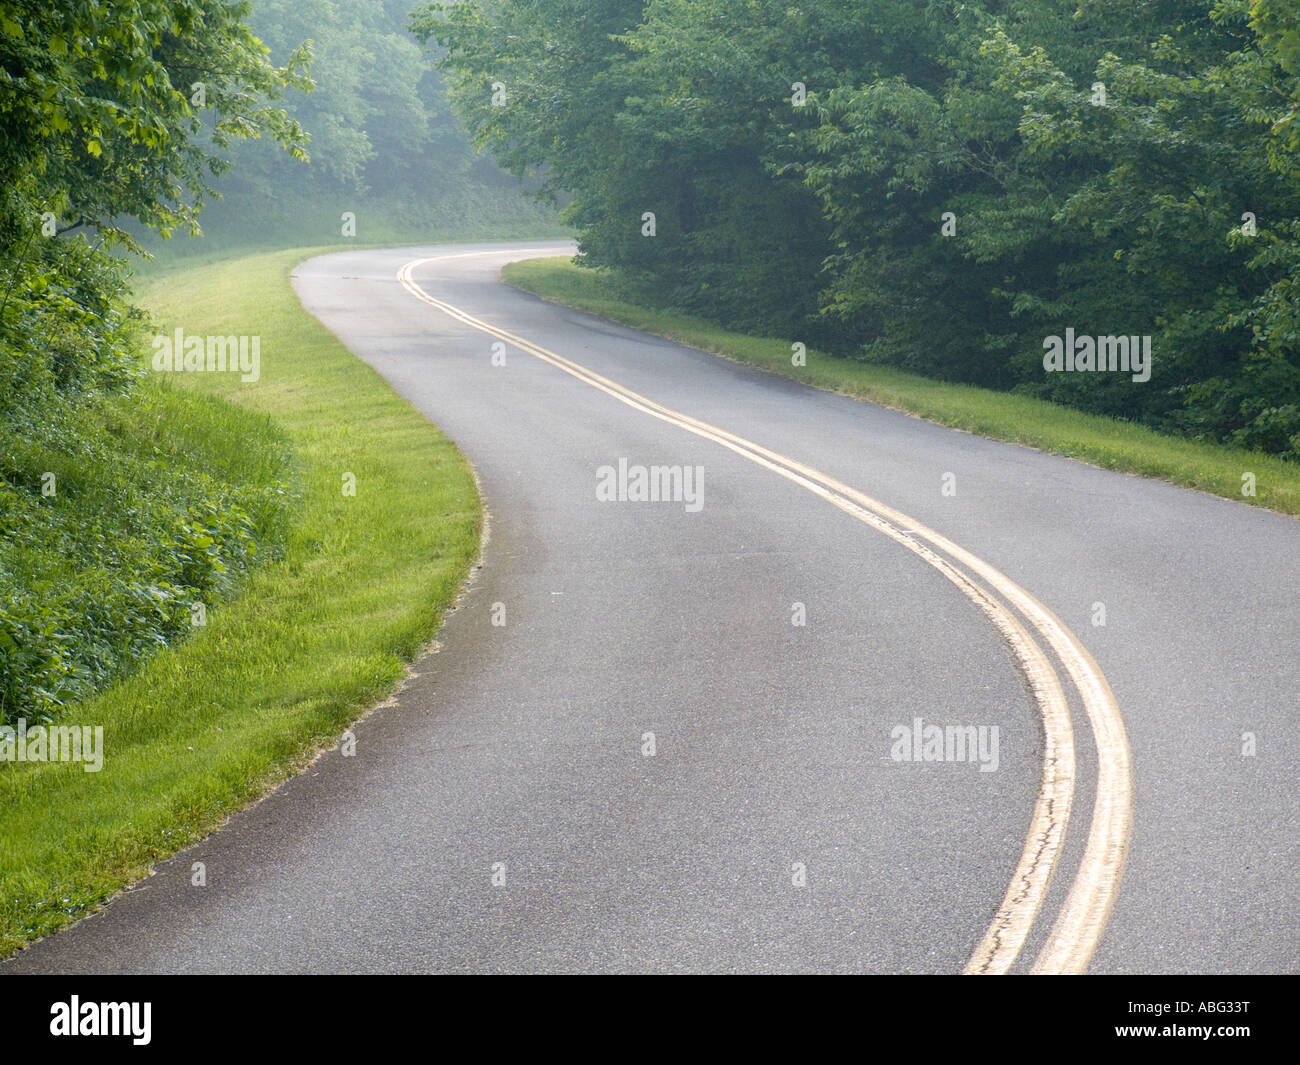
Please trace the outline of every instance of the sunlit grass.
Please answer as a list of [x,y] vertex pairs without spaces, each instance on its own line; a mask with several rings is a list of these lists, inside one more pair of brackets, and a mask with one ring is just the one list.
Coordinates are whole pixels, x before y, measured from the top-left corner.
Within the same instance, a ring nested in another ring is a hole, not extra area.
[[[164,331],[180,326],[189,334],[253,334],[261,336],[261,379],[245,385],[235,375],[181,374],[172,378],[180,409],[214,409],[188,442],[214,451],[207,461],[233,474],[258,468],[267,441],[246,431],[251,417],[269,418],[278,446],[292,450],[286,474],[297,496],[283,558],[252,570],[236,597],[210,612],[204,627],[101,695],[73,709],[65,722],[104,726],[105,758],[101,773],[87,773],[77,764],[6,764],[0,771],[0,955],[73,919],[145,872],[151,863],[196,840],[335,740],[365,706],[391,689],[435,631],[478,551],[481,515],[471,469],[448,441],[299,306],[287,279],[302,252],[284,251],[154,276],[140,294]],[[251,413],[223,418],[217,405],[197,402],[189,390],[233,402]],[[355,498],[341,491],[344,472],[357,475]]]

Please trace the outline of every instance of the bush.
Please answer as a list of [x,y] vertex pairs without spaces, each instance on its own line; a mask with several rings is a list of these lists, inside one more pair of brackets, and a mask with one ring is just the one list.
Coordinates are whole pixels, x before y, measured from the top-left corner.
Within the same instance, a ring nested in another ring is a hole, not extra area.
[[290,498],[280,475],[290,460],[285,444],[268,420],[210,399],[145,379],[113,391],[67,393],[46,388],[32,391],[0,416],[0,719],[53,719],[62,708],[95,692],[152,653],[190,632],[200,603],[206,612],[258,558],[275,554],[284,540]]

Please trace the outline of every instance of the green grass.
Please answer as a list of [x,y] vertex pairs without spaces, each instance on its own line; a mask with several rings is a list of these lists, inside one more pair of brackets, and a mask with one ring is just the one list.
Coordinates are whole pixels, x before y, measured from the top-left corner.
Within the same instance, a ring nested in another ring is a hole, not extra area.
[[[126,391],[96,391],[53,396],[8,413],[0,424],[0,694],[8,724],[22,717],[32,724],[102,690],[110,682],[133,671],[157,646],[191,631],[194,609],[223,599],[249,568],[280,551],[288,519],[287,444],[269,417],[192,391],[166,387],[149,375]],[[44,498],[38,488],[43,476],[54,476],[55,493]]]
[[[608,271],[580,268],[568,260],[549,258],[519,262],[506,267],[502,276],[509,283],[544,298],[821,388],[905,411],[935,422],[992,438],[1027,445],[1108,468],[1159,479],[1300,517],[1300,466],[1262,454],[1163,435],[1125,421],[1076,411],[1037,399],[926,378],[887,367],[863,364],[808,349],[804,368],[792,366],[791,342],[732,332],[702,319],[643,304]],[[1242,497],[1244,473],[1255,474],[1255,497]]]
[[[256,384],[241,384],[235,375],[181,374],[169,386],[231,401],[248,412],[222,420],[217,414],[195,428],[196,438],[217,453],[209,462],[238,473],[265,441],[240,429],[251,418],[269,419],[292,455],[288,476],[297,500],[282,557],[251,570],[235,597],[209,612],[207,624],[98,696],[75,707],[60,723],[104,726],[103,771],[87,774],[78,764],[6,764],[0,772],[0,957],[78,917],[168,855],[199,838],[330,745],[365,706],[390,690],[432,635],[478,553],[482,515],[471,469],[443,436],[301,309],[288,283],[289,270],[305,256],[299,250],[256,256],[153,277],[140,294],[163,331],[180,325],[190,334],[260,334],[262,375]],[[356,497],[342,494],[343,473],[356,474]]]

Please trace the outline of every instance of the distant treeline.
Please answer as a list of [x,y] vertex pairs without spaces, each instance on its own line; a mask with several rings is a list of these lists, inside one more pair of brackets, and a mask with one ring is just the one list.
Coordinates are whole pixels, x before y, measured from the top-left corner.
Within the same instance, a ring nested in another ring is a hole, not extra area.
[[489,155],[478,153],[450,108],[442,75],[407,27],[414,0],[254,0],[246,22],[270,50],[272,62],[284,62],[306,43],[314,90],[285,96],[284,111],[309,133],[308,162],[290,157],[265,140],[249,139],[231,147],[232,169],[213,184],[221,197],[209,205],[202,224],[210,245],[267,244],[306,245],[343,239],[342,213],[351,213],[358,242],[418,241],[427,235],[486,236],[557,227],[555,213],[523,195],[516,180],[499,168]]
[[[798,0],[470,0],[416,11],[416,35],[442,47],[457,113],[508,169],[572,196],[568,211],[590,264],[614,267],[653,298],[725,323],[940,377],[1017,391],[1183,433],[1300,459],[1300,126],[1300,0]],[[1151,337],[1151,374],[1047,372],[1043,358],[1067,333],[1074,338]]]

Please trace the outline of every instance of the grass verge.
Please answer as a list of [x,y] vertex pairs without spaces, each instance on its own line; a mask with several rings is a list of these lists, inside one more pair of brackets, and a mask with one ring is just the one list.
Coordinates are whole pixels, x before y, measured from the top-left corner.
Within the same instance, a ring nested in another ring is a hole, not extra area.
[[[478,552],[482,516],[471,470],[452,444],[299,306],[287,278],[303,251],[280,251],[153,277],[139,293],[163,332],[182,327],[187,335],[258,335],[261,339],[261,378],[245,385],[236,374],[179,374],[170,387],[225,399],[272,423],[291,453],[288,475],[298,501],[280,558],[250,571],[236,597],[208,613],[207,624],[59,722],[104,727],[103,770],[89,774],[77,763],[6,763],[0,773],[0,957],[71,921],[146,872],[150,864],[191,843],[331,745],[359,710],[392,688],[434,632]],[[235,469],[257,441],[233,432],[205,435],[205,446],[226,451]],[[356,496],[343,495],[344,474],[356,475]]]
[[[1168,436],[1122,420],[1077,411],[1041,400],[931,379],[891,368],[855,362],[808,349],[805,367],[793,367],[790,341],[756,337],[730,331],[703,319],[637,303],[610,272],[579,267],[566,260],[550,258],[511,263],[503,272],[504,281],[548,300],[593,313],[628,326],[829,390],[903,411],[949,426],[1085,461],[1101,467],[1159,479],[1300,517],[1300,466],[1262,454]],[[1255,496],[1242,496],[1245,474],[1254,474]]]

